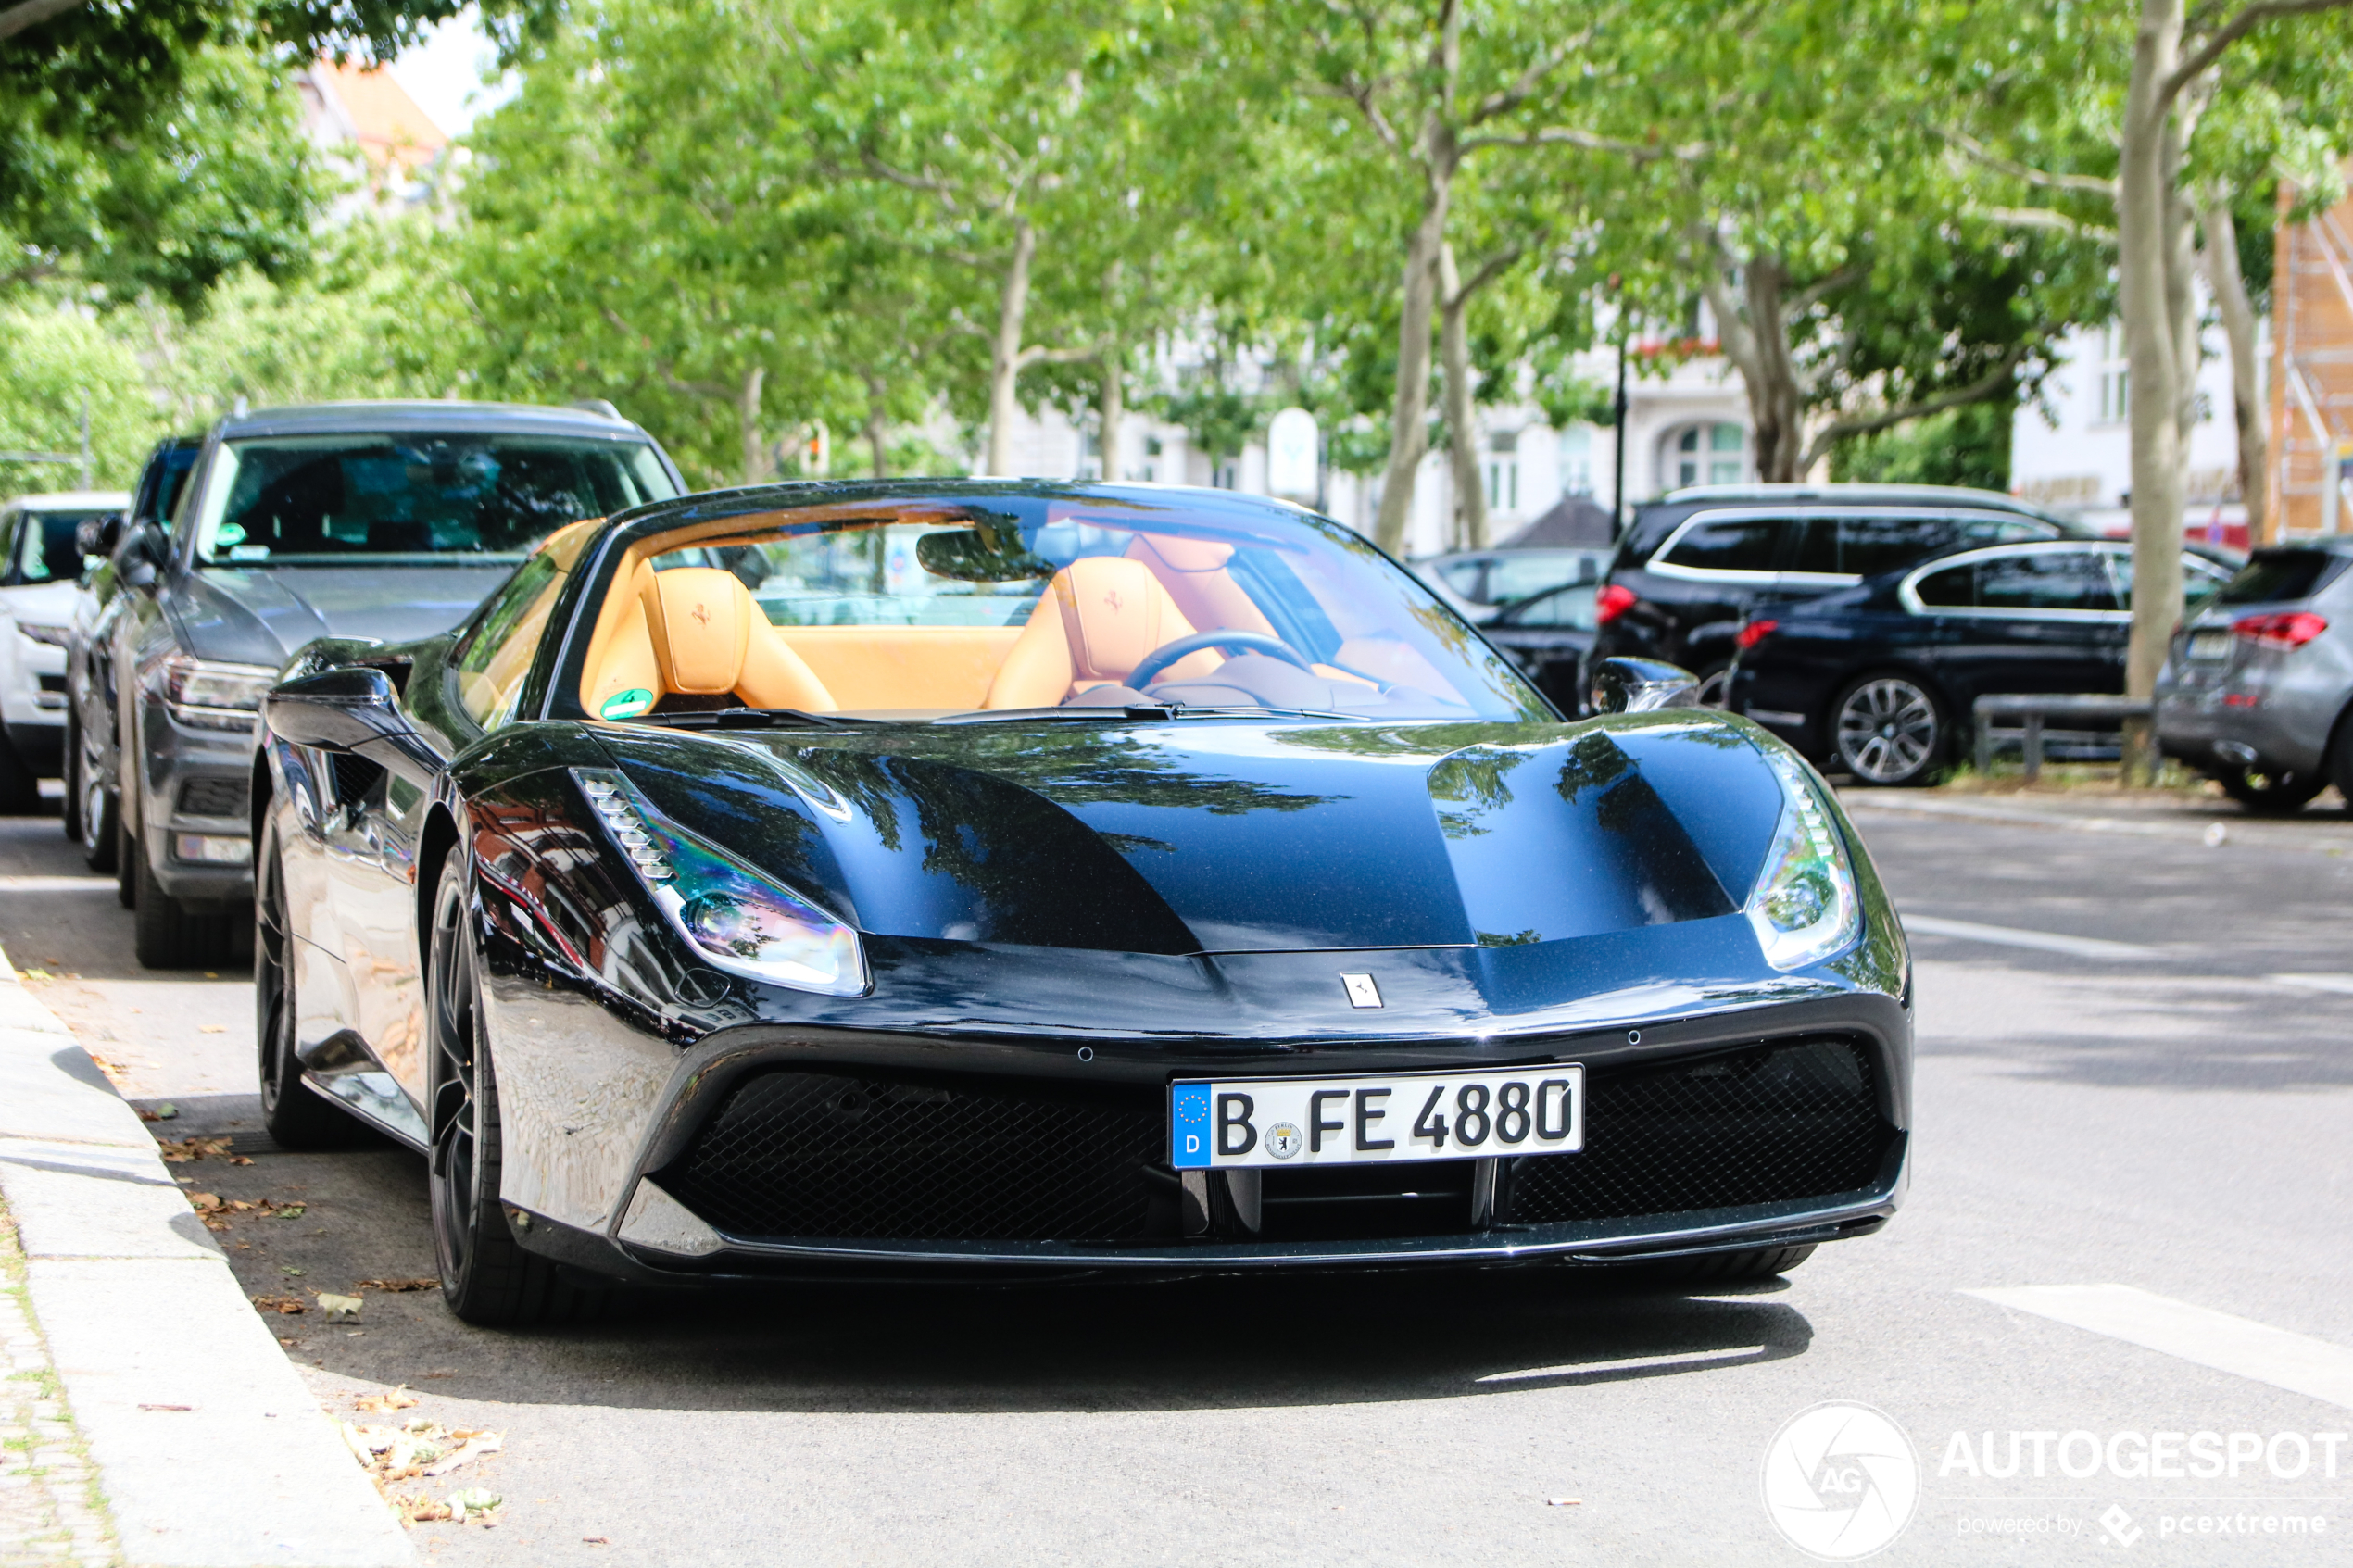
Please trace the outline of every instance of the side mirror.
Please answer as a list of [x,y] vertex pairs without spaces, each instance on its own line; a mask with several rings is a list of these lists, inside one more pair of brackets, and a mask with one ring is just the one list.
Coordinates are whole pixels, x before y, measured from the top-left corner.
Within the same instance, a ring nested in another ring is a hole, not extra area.
[[1691,671],[1665,661],[1618,657],[1603,659],[1593,673],[1590,693],[1591,707],[1598,713],[1641,712],[1662,709],[1699,707],[1699,678]]
[[398,706],[397,693],[389,678],[379,669],[348,666],[330,669],[289,681],[267,693],[261,707],[268,730],[294,744],[331,751],[352,751],[371,741],[409,736],[412,732]]
[[157,522],[148,521],[120,532],[115,557],[120,580],[133,587],[145,588],[154,583],[168,558],[170,547],[169,536]]
[[84,557],[111,557],[121,537],[124,519],[120,513],[84,519],[76,528],[76,543],[79,553]]

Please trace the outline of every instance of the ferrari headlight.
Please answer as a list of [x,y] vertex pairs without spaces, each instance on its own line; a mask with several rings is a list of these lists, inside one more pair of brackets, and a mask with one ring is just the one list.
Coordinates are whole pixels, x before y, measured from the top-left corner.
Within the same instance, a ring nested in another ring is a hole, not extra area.
[[624,776],[614,771],[572,771],[621,852],[629,859],[674,929],[714,967],[751,979],[833,996],[860,996],[868,989],[868,976],[857,934],[802,897],[654,811]]
[[1778,970],[1792,970],[1822,960],[1853,943],[1860,928],[1860,901],[1844,843],[1807,771],[1790,753],[1776,747],[1763,754],[1784,790],[1783,810],[1761,875],[1744,909],[1758,936],[1766,961]]
[[167,708],[175,721],[193,728],[247,732],[254,724],[262,697],[276,682],[277,671],[272,667],[208,660],[175,652],[161,662]]

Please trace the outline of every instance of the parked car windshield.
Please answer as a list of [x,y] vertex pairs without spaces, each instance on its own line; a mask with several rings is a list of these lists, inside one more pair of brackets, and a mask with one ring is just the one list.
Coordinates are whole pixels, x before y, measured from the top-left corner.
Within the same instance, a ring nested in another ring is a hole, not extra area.
[[197,511],[197,560],[209,566],[338,562],[356,556],[518,556],[565,524],[677,494],[652,446],[640,443],[467,433],[266,438],[224,443],[208,471]]
[[2319,549],[2289,547],[2262,550],[2256,553],[2219,593],[2214,602],[2222,605],[2264,604],[2306,599],[2316,594],[2346,567],[2348,558],[2335,552]]
[[92,519],[120,515],[118,508],[28,511],[16,541],[15,558],[7,563],[9,580],[23,583],[71,579],[79,575],[84,563],[76,539],[80,523]]
[[1073,707],[1107,718],[1136,703],[1194,709],[1258,707],[1384,718],[1525,719],[1545,716],[1537,696],[1423,585],[1346,529],[1269,508],[1209,499],[1007,496],[978,503],[885,503],[885,515],[843,516],[838,506],[708,522],[643,541],[627,550],[583,627],[576,700],[586,713],[615,720],[747,705],[925,721],[963,713]]

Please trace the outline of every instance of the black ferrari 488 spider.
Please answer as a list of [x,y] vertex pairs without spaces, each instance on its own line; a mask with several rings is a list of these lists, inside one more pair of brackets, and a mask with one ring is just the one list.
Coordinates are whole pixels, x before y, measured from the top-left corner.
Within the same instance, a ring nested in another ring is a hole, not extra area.
[[1900,926],[1834,797],[1793,751],[1743,718],[1656,702],[1689,688],[1616,666],[1596,682],[1601,717],[1567,723],[1475,632],[1354,533],[1291,508],[1223,492],[1041,483],[918,481],[772,486],[659,503],[555,533],[457,631],[415,644],[313,643],[270,694],[255,781],[260,1064],[269,1129],[289,1147],[331,1144],[356,1116],[426,1154],[446,1298],[466,1320],[513,1323],[569,1311],[608,1281],[685,1282],[799,1275],[1176,1273],[1449,1264],[1602,1265],[1673,1258],[1720,1278],[1770,1273],[1887,1222],[1904,1187],[1910,1072],[1909,960]]

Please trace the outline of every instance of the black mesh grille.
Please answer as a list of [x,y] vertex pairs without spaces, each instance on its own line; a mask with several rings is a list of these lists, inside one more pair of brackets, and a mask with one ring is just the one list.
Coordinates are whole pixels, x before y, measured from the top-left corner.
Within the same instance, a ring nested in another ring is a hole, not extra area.
[[1151,1226],[1153,1185],[1145,1171],[1165,1160],[1165,1103],[1155,1094],[1118,1102],[1054,1098],[1033,1091],[966,1085],[945,1087],[841,1073],[773,1072],[755,1075],[736,1088],[683,1160],[658,1178],[673,1194],[719,1229],[736,1236],[839,1239],[1121,1241],[1141,1237]]
[[225,778],[192,778],[182,784],[178,808],[182,814],[206,817],[242,818],[247,813],[249,782],[243,777]]
[[348,752],[333,752],[328,754],[334,783],[335,798],[340,805],[360,805],[366,802],[371,793],[386,775],[384,768],[371,760]]
[[1827,1196],[1869,1187],[1877,1176],[1891,1131],[1879,1115],[1874,1057],[1852,1042],[1836,1039],[1802,1041],[1654,1067],[1596,1068],[1587,1074],[1584,1152],[1516,1160],[1504,1184],[1505,1218],[1520,1224],[1640,1216]]

